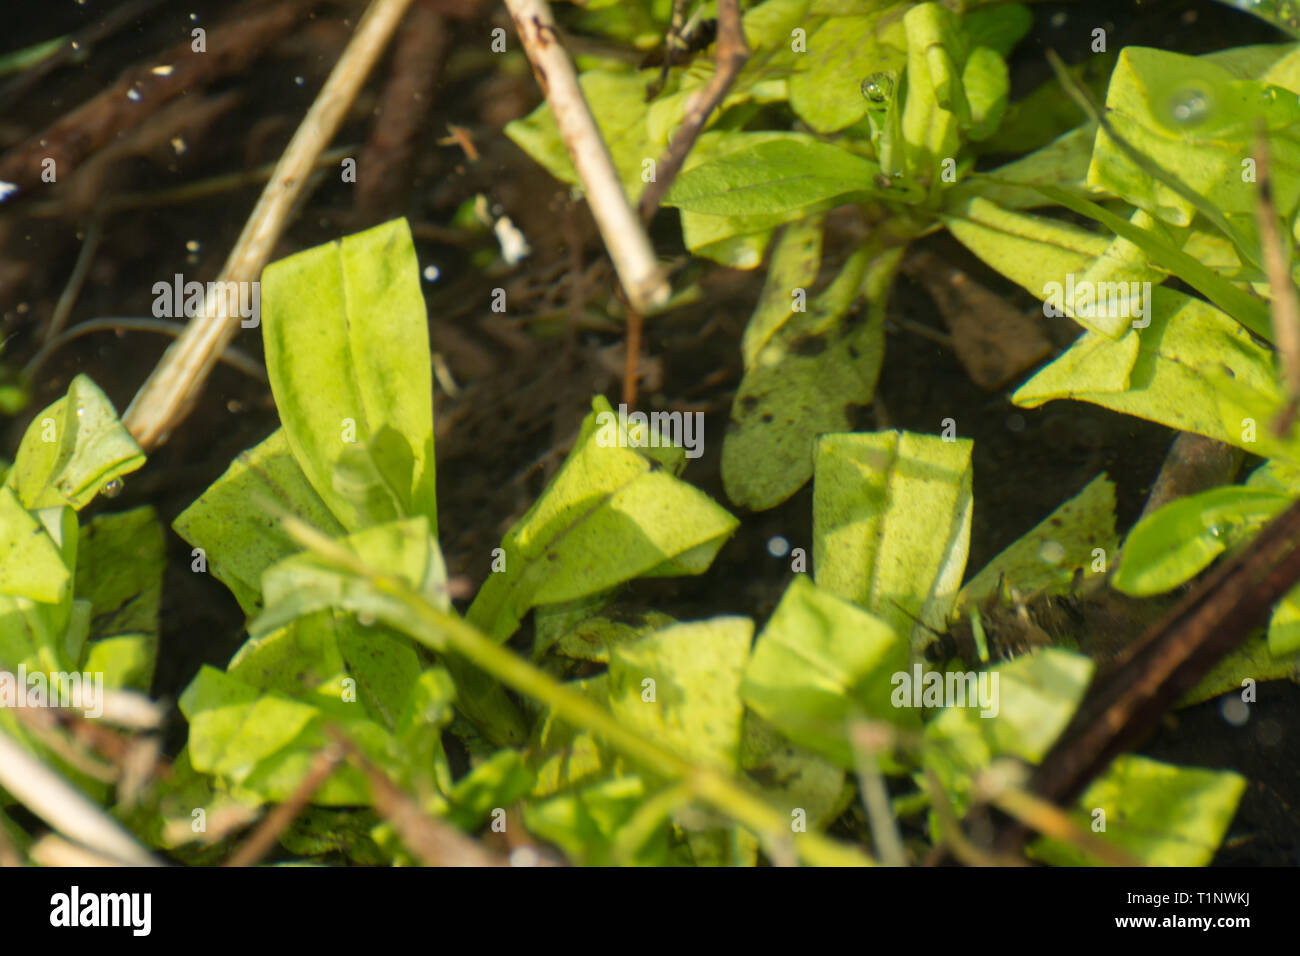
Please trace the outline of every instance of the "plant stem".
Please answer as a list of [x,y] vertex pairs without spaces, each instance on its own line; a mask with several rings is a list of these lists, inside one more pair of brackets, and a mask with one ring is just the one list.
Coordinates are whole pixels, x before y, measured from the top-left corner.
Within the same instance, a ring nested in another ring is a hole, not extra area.
[[587,730],[633,761],[666,778],[680,781],[702,800],[770,840],[793,843],[794,849],[805,862],[816,865],[857,866],[875,864],[867,854],[815,833],[790,833],[790,820],[724,772],[692,762],[620,723],[609,711],[520,658],[453,613],[439,610],[399,579],[377,573],[336,542],[290,515],[282,516],[286,528],[299,542],[328,560],[368,580],[374,589],[397,600],[406,614],[388,622],[409,633],[411,637],[441,654],[450,648],[510,688],[548,706],[557,717],[574,726]]

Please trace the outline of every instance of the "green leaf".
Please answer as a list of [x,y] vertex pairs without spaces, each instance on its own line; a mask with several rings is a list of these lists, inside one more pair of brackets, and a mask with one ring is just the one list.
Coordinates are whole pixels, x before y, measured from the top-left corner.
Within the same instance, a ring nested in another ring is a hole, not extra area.
[[[264,500],[329,535],[339,535],[345,530],[318,495],[291,452],[285,430],[279,429],[257,446],[237,456],[224,474],[172,522],[177,534],[203,553],[203,564],[232,591],[246,614],[253,614],[262,606],[261,585],[263,573],[277,562],[302,550],[286,533],[278,519],[258,504]],[[200,555],[192,555],[196,565]]]
[[758,639],[740,691],[747,705],[791,740],[848,770],[854,766],[847,730],[849,719],[864,716],[915,726],[920,718],[916,709],[893,707],[889,696],[893,675],[907,667],[908,643],[885,622],[799,576],[791,584]]
[[[1059,397],[1081,400],[1239,446],[1253,454],[1300,463],[1300,445],[1296,430],[1279,440],[1268,425],[1282,405],[1271,353],[1256,343],[1247,331],[1225,314],[1199,300],[1164,287],[1152,289],[1149,328],[1128,332],[1117,341],[1093,332],[1085,333],[1060,357],[1037,373],[1013,395],[1015,404],[1032,408]],[[1132,369],[1121,377],[1118,369]]]
[[805,208],[826,201],[864,193],[877,193],[873,178],[881,171],[876,164],[836,146],[819,142],[807,136],[789,134],[786,138],[763,142],[744,152],[731,153],[682,173],[665,198],[665,204],[693,212],[715,215],[753,215]]
[[[1038,185],[1038,189],[1056,202],[1080,214],[1092,217],[1138,248],[1157,265],[1179,277],[1261,338],[1272,340],[1273,335],[1267,308],[1259,301],[1163,238],[1151,229],[1142,229],[1092,202],[1050,185]],[[1093,269],[1082,280],[1090,282]]]
[[760,785],[765,799],[789,816],[796,809],[805,810],[810,828],[821,830],[831,825],[852,802],[856,790],[848,781],[844,770],[813,752],[791,742],[751,709],[747,709],[742,732],[741,763],[750,778]]
[[621,723],[665,745],[692,762],[731,771],[738,767],[742,712],[740,685],[753,635],[753,622],[746,618],[722,617],[711,620],[674,625],[633,643],[611,649],[609,673],[609,709]]
[[[722,475],[729,499],[753,510],[766,510],[789,498],[812,476],[814,440],[821,434],[845,431],[853,426],[855,408],[870,404],[883,359],[885,299],[903,250],[898,247],[875,257],[880,245],[867,242],[852,255],[832,284],[803,311],[790,312],[793,289],[785,289],[785,321],[764,339],[761,331],[746,336],[746,347],[756,350],[735,398],[723,448]],[[847,315],[861,293],[868,299],[866,319]],[[771,285],[784,278],[773,272],[764,295],[770,302],[782,294]],[[772,318],[756,310],[754,321],[768,326]],[[793,255],[805,254],[795,246]]]
[[947,441],[935,436],[891,432],[824,435],[817,445],[813,504],[815,576],[819,586],[855,602],[889,624],[898,634],[912,634],[916,647],[929,638],[912,617],[942,628],[952,608],[968,552],[972,501],[970,440]]
[[1081,568],[1091,575],[1097,549],[1102,550],[1103,570],[1107,560],[1119,550],[1115,528],[1115,487],[1103,474],[1094,479],[1077,495],[1064,503],[1030,531],[1000,553],[963,587],[957,599],[957,605],[977,604],[994,592],[1002,580],[1024,594],[1064,592],[1072,586],[1074,569]]
[[[63,604],[70,596],[72,581],[72,568],[66,563],[63,552],[39,520],[25,508],[10,488],[0,486],[0,594],[20,596],[44,604]],[[75,540],[68,562],[75,563]]]
[[[806,67],[789,79],[789,107],[814,130],[820,133],[836,132],[861,120],[867,114],[868,104],[859,89],[862,78],[875,71],[901,71],[906,62],[906,43],[900,15],[906,4],[876,5],[863,14],[845,17],[830,17],[819,26],[808,31],[807,54],[802,60]],[[788,33],[781,41],[788,45]]]
[[565,602],[595,594],[637,577],[701,573],[736,526],[736,520],[702,493],[653,466],[649,453],[672,453],[679,462],[681,452],[662,448],[619,447],[646,441],[644,430],[628,436],[606,400],[598,396],[568,459],[545,493],[502,540],[504,570],[490,575],[467,613],[467,620],[500,641],[510,636],[531,607]]
[[147,692],[151,686],[157,654],[159,613],[166,551],[162,528],[152,507],[141,507],[125,513],[99,515],[81,529],[76,572],[76,597],[91,603],[91,632],[83,671],[104,674],[107,687],[128,687]]
[[1226,68],[1203,59],[1156,49],[1128,46],[1121,51],[1106,98],[1107,115],[1114,130],[1157,168],[1187,188],[1178,191],[1151,177],[1151,169],[1141,169],[1103,130],[1099,130],[1088,184],[1120,196],[1157,217],[1179,226],[1189,225],[1194,212],[1200,211],[1235,238],[1239,232],[1252,232],[1256,187],[1242,176],[1242,158],[1249,154],[1258,123],[1263,123],[1269,134],[1274,205],[1278,213],[1289,218],[1300,195],[1300,140],[1292,131],[1300,121],[1300,106],[1294,97],[1258,81],[1238,79]]
[[[1105,830],[1097,836],[1136,859],[1142,866],[1206,866],[1226,833],[1248,781],[1237,773],[1178,767],[1135,755],[1118,756],[1105,774],[1090,785],[1071,816],[1085,829],[1096,830],[1094,824],[1104,812]],[[1060,866],[1098,865],[1099,861],[1077,847],[1049,839],[1040,839],[1028,847],[1029,856]]]
[[297,254],[267,267],[263,277],[263,328],[269,379],[290,449],[312,486],[345,528],[355,531],[393,518],[393,503],[370,511],[371,499],[336,486],[335,475],[341,463],[356,468],[357,444],[369,447],[375,471],[388,479],[409,470],[407,483],[393,490],[405,516],[424,515],[436,532],[431,366],[426,312],[420,289],[418,262],[406,220],[398,220]]
[[965,808],[972,775],[990,764],[995,757],[1013,756],[1034,764],[1040,761],[1068,723],[1093,675],[1093,664],[1087,657],[1054,648],[1046,648],[989,669],[986,678],[996,710],[988,717],[982,708],[950,706],[925,726],[922,764],[936,773],[961,812]]
[[1242,486],[1226,486],[1172,501],[1146,517],[1133,528],[1125,543],[1122,561],[1112,578],[1112,587],[1130,595],[1143,596],[1165,592],[1188,580],[1208,565],[1232,544],[1243,540],[1285,509],[1293,498],[1268,489]]
[[31,510],[66,505],[78,510],[84,507],[110,482],[141,467],[146,460],[140,448],[119,420],[111,403],[101,390],[85,375],[77,375],[71,383],[67,394],[36,415],[23,438],[13,466],[6,478],[5,486],[14,490],[25,507]]

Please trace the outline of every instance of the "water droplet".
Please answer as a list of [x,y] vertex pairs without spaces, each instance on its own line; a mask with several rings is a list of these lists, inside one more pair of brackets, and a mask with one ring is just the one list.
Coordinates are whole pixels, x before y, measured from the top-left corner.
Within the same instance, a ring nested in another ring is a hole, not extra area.
[[1250,719],[1249,706],[1238,697],[1227,693],[1220,701],[1220,710],[1222,718],[1229,724],[1235,727],[1241,727]]
[[124,482],[119,478],[113,478],[102,486],[101,493],[108,498],[115,498],[119,496],[124,488]]
[[300,87],[304,85],[305,81],[304,77],[300,76],[294,76],[294,84]]
[[192,239],[187,241],[185,245],[186,250],[191,253],[195,253],[199,251],[201,247],[200,242]]
[[1210,109],[1210,102],[1206,93],[1199,89],[1192,88],[1183,91],[1176,96],[1171,107],[1172,115],[1175,121],[1185,125],[1197,124],[1204,121]]
[[770,538],[767,543],[767,549],[770,554],[775,557],[784,557],[789,551],[789,542],[785,537],[777,535]]
[[127,91],[127,98],[134,102],[141,102],[142,96],[139,91],[134,88],[132,88]]
[[437,281],[440,276],[440,269],[435,265],[428,265],[423,271],[423,277],[427,280],[425,281],[433,282]]
[[894,75],[887,72],[878,72],[870,75],[861,82],[861,91],[864,97],[875,103],[886,103],[893,94],[894,84]]
[[1208,533],[1213,537],[1217,538],[1223,536],[1224,530],[1222,526],[1215,524],[1207,526]]
[[357,617],[357,623],[364,627],[369,627],[373,625],[376,619],[373,614],[366,612],[358,612]]

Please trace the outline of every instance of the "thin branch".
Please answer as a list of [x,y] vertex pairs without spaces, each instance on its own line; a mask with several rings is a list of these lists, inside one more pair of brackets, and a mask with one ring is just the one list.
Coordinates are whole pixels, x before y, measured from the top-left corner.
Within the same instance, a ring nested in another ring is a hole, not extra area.
[[163,443],[181,420],[189,413],[219,356],[240,326],[239,311],[224,299],[230,283],[256,282],[267,262],[293,208],[301,196],[317,158],[336,133],[346,113],[412,0],[372,0],[353,36],[286,149],[229,256],[216,283],[209,284],[203,306],[136,395],[122,420],[141,447],[148,451]]
[[292,538],[330,563],[363,577],[376,592],[392,600],[384,603],[395,611],[389,622],[436,652],[453,651],[507,686],[547,706],[565,723],[587,730],[630,759],[671,780],[682,780],[698,798],[753,830],[763,839],[792,839],[797,852],[808,863],[837,866],[874,864],[871,856],[813,832],[791,833],[789,818],[725,772],[689,761],[657,741],[620,722],[604,707],[568,687],[491,639],[455,614],[440,610],[398,578],[377,573],[341,544],[267,501],[262,505],[277,515]]
[[331,743],[316,753],[303,779],[287,800],[273,808],[250,835],[225,863],[225,867],[246,867],[256,864],[274,847],[282,833],[287,829],[308,804],[314,795],[332,774],[344,757],[343,749]]
[[655,179],[646,186],[639,203],[639,212],[644,223],[650,221],[667,191],[680,172],[686,158],[712,112],[721,104],[733,82],[748,61],[751,54],[745,39],[737,0],[718,0],[718,31],[715,72],[706,86],[691,97],[687,104],[683,120],[656,168]]
[[505,0],[539,84],[547,98],[558,127],[586,193],[592,213],[621,282],[635,310],[643,313],[668,301],[671,289],[655,257],[649,238],[630,205],[606,145],[582,93],[572,63],[562,45],[549,5],[543,0]]

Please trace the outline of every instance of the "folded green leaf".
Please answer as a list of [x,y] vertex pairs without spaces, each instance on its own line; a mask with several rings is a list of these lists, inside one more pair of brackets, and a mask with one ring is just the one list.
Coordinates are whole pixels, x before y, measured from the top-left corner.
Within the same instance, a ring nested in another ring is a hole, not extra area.
[[13,466],[6,477],[5,486],[14,490],[25,507],[31,510],[55,506],[68,505],[78,510],[84,507],[110,482],[141,467],[146,460],[139,446],[121,423],[111,403],[101,390],[85,375],[77,375],[70,384],[67,394],[36,415],[23,438]]
[[[392,519],[399,504],[402,516],[424,515],[436,531],[431,367],[426,312],[420,288],[418,261],[406,221],[399,220],[300,253],[267,267],[263,279],[263,328],[270,382],[290,449],[314,489],[346,529],[355,530]],[[358,467],[357,445],[369,447],[374,463],[360,494],[346,482],[336,486],[336,471],[342,463],[347,476]],[[363,489],[374,484],[376,472],[391,481],[400,476],[405,482],[377,500]]]
[[817,445],[813,504],[815,573],[818,585],[869,610],[900,634],[911,634],[917,648],[928,639],[914,617],[936,628],[943,627],[955,599],[968,552],[972,501],[970,440],[947,441],[936,436],[891,432],[824,435]]
[[804,576],[795,577],[757,641],[740,691],[747,705],[791,740],[848,770],[855,765],[848,737],[849,719],[863,716],[915,727],[921,716],[916,708],[895,708],[890,700],[893,675],[907,668],[909,652],[906,640],[879,618],[813,584]]

